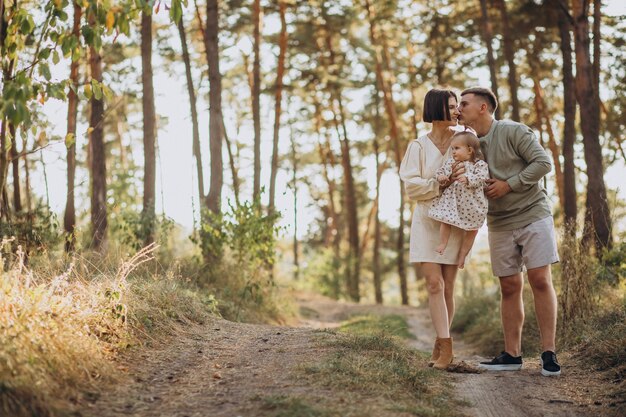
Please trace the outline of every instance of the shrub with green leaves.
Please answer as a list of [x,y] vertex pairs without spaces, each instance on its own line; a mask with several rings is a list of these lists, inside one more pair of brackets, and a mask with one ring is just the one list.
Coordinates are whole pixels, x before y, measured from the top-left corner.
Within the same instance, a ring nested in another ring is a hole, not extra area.
[[193,241],[201,246],[204,257],[209,260],[220,260],[226,249],[230,249],[230,255],[239,263],[249,263],[260,266],[274,264],[276,237],[279,229],[276,225],[280,213],[266,214],[259,200],[251,201],[246,201],[236,207],[229,203],[228,210],[224,213],[213,213],[207,210],[202,213],[202,220],[199,232],[192,237]]

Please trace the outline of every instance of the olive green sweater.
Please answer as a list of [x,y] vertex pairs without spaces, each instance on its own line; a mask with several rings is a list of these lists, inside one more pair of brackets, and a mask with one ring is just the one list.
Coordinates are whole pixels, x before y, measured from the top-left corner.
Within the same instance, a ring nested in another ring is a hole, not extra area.
[[488,164],[491,178],[506,180],[513,191],[498,199],[489,199],[489,206],[487,219],[489,229],[493,231],[500,231],[517,229],[552,215],[550,202],[540,180],[551,171],[551,162],[547,154],[532,131],[528,126],[509,120],[494,120],[488,133],[480,139],[481,148]]

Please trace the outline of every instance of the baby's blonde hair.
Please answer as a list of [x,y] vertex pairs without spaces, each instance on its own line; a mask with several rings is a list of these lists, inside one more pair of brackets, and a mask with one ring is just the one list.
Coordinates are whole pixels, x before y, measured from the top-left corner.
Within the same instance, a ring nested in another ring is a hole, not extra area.
[[462,140],[465,145],[469,147],[473,150],[473,155],[472,162],[476,162],[476,160],[484,160],[484,156],[481,149],[479,139],[475,134],[468,130],[455,133],[452,138],[452,141],[457,140]]

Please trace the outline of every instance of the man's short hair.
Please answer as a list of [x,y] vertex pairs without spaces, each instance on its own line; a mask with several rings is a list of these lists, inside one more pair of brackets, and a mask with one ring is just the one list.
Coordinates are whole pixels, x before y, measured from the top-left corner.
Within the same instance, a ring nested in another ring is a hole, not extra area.
[[468,94],[473,94],[480,97],[485,100],[488,106],[488,110],[492,115],[494,113],[498,105],[498,101],[496,96],[492,90],[488,88],[478,87],[473,87],[464,90],[461,92],[461,96]]
[[424,99],[423,114],[423,121],[430,123],[434,121],[440,121],[451,120],[450,112],[448,105],[449,98],[452,97],[458,101],[457,95],[452,90],[442,89],[431,89],[426,95]]

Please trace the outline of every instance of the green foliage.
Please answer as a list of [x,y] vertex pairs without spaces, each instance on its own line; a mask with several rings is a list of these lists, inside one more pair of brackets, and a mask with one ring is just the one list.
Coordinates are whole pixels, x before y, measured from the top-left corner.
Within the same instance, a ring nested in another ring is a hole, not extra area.
[[[452,330],[461,334],[463,339],[480,349],[481,354],[488,356],[500,353],[504,346],[500,312],[500,297],[499,290],[490,293],[472,297],[463,298],[459,304],[452,325]],[[534,302],[530,288],[527,283],[523,293],[524,313],[526,318],[522,332],[522,352],[527,355],[536,353],[540,351],[540,337],[535,317]]]
[[608,283],[612,286],[616,286],[625,281],[626,279],[626,242],[623,241],[609,250],[605,249],[600,263],[598,277],[600,281]]
[[344,280],[345,274],[344,270],[345,266],[337,256],[333,248],[321,248],[313,252],[309,255],[311,256],[302,272],[303,275],[317,291],[324,295],[337,299],[345,294],[345,286],[341,285]]
[[238,206],[229,205],[229,210],[224,213],[213,213],[207,210],[203,211],[200,231],[192,236],[192,241],[200,245],[206,259],[220,259],[226,248],[230,249],[230,253],[238,264],[249,264],[259,267],[264,265],[269,266],[273,265],[275,257],[276,236],[279,230],[276,225],[280,213],[266,214],[263,209],[258,199],[252,202],[247,201]]
[[27,254],[34,252],[43,252],[55,247],[61,242],[62,238],[60,227],[56,214],[51,211],[42,205],[28,213],[24,212],[14,213],[12,217],[7,221],[0,222],[0,237],[15,237],[12,244],[14,252],[18,245],[22,247],[23,251]]
[[203,255],[204,269],[199,280],[209,287],[218,291],[217,296],[221,301],[220,310],[224,317],[234,320],[262,320],[268,317],[278,318],[277,307],[274,300],[275,288],[272,272],[275,256],[276,236],[279,230],[276,224],[279,213],[266,214],[258,200],[251,202],[245,202],[238,206],[229,205],[228,211],[218,214],[203,210],[200,228],[191,236],[191,240],[199,246]]
[[129,250],[134,251],[141,249],[145,244],[150,228],[154,228],[155,241],[166,240],[174,225],[174,221],[166,216],[156,214],[152,219],[135,210],[129,209],[121,212],[116,215],[111,222],[110,227],[113,239],[120,243]]

